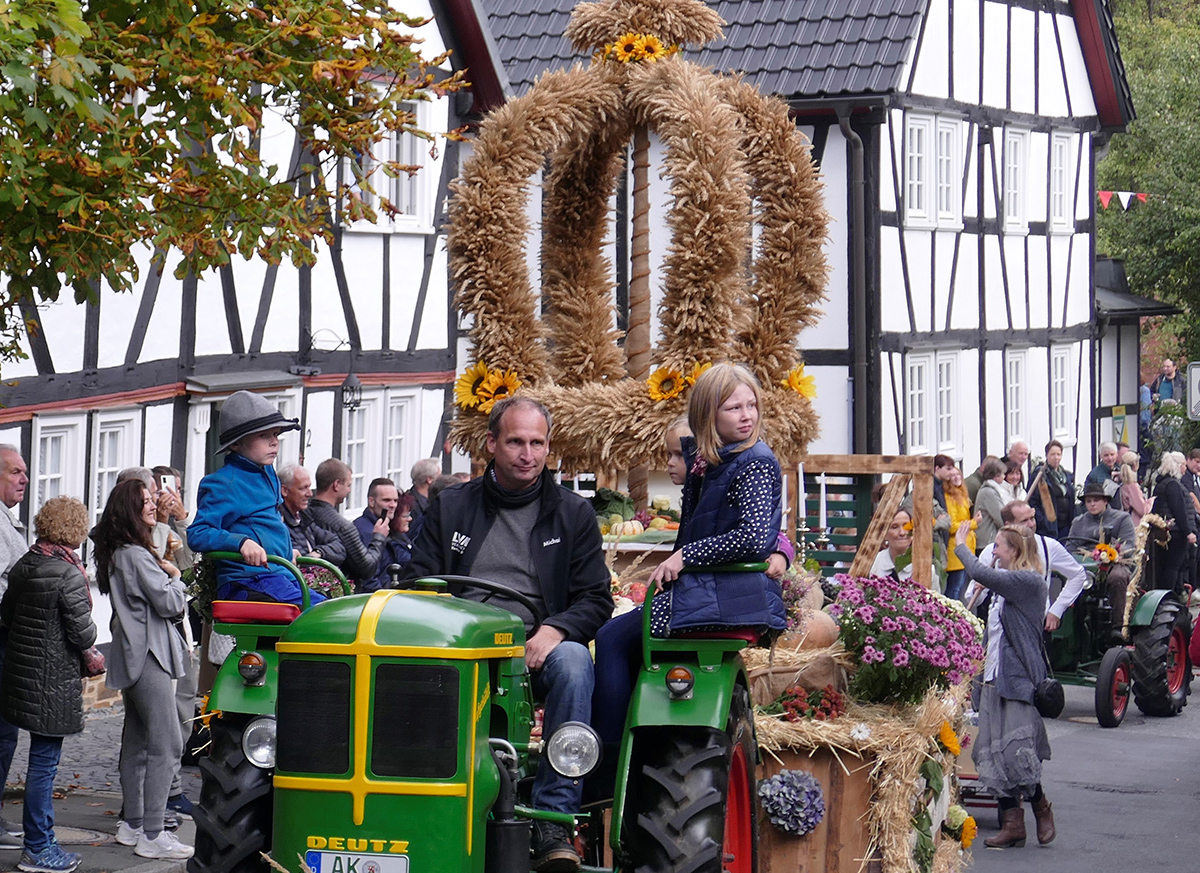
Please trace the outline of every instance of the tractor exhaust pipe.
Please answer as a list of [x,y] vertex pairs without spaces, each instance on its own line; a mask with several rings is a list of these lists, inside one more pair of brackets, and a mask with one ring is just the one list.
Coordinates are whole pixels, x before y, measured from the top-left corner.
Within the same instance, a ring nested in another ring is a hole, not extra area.
[[485,873],[528,873],[530,862],[531,821],[515,817],[516,791],[518,777],[516,752],[508,742],[494,738],[489,742],[498,747],[491,750],[499,772],[500,780],[499,794],[492,809],[492,815],[487,824],[486,836]]

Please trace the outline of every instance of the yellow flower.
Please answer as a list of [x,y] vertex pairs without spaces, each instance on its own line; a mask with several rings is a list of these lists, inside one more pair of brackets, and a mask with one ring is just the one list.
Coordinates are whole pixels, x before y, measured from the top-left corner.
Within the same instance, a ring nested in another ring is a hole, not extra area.
[[791,370],[785,380],[781,382],[781,386],[795,391],[803,397],[812,400],[816,398],[815,376],[805,375],[803,362]]
[[712,367],[712,362],[697,362],[693,367],[692,371],[685,377],[685,381],[689,387],[695,384],[701,374],[705,372]]
[[1101,543],[1096,546],[1093,555],[1098,562],[1104,564],[1117,562],[1120,558],[1119,552],[1111,545],[1106,543]]
[[477,407],[483,399],[479,392],[488,375],[488,369],[484,361],[478,361],[459,376],[455,383],[454,388],[455,401],[461,407],[465,409]]
[[978,832],[978,827],[976,822],[973,817],[968,816],[964,822],[962,827],[961,844],[964,849],[969,848],[976,837]]
[[943,721],[940,731],[938,740],[941,746],[945,748],[949,753],[956,756],[960,754],[961,750],[961,745],[957,735],[950,723],[946,721]]
[[636,61],[641,59],[641,39],[637,34],[630,32],[620,37],[613,45],[615,56],[618,61],[625,63],[632,61]]
[[501,371],[497,370],[490,373],[480,388],[481,401],[478,407],[480,411],[486,414],[490,412],[495,403],[513,394],[522,384],[520,379],[514,371]]
[[652,400],[659,401],[670,399],[680,394],[685,386],[685,381],[680,373],[672,368],[663,367],[653,372],[647,381],[650,396]]
[[643,35],[639,41],[642,60],[652,63],[667,56],[667,49],[657,37],[653,35]]
[[913,525],[911,521],[905,522],[902,526],[903,530],[908,533],[911,533],[913,529]]

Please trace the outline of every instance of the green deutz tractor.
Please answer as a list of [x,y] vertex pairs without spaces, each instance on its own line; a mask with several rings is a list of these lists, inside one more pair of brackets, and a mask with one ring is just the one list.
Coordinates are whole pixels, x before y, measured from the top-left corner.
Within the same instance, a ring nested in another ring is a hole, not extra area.
[[[566,777],[583,778],[600,762],[600,742],[589,726],[570,722],[540,741],[531,738],[536,709],[523,657],[525,634],[521,619],[495,606],[447,594],[447,585],[498,591],[496,583],[465,577],[420,580],[411,588],[335,598],[303,612],[285,603],[214,602],[214,630],[237,638],[210,694],[212,748],[202,768],[203,786],[196,814],[196,849],[188,873],[262,873],[261,851],[297,872],[302,859],[314,873],[522,873],[530,869],[530,823],[540,819],[577,827],[585,865],[625,870],[753,873],[757,859],[755,769],[757,752],[747,680],[740,653],[754,635],[734,633],[719,638],[651,639],[646,608],[642,663],[620,752],[612,798],[574,816],[528,808],[528,790],[541,754]],[[238,560],[235,553],[208,556]]]

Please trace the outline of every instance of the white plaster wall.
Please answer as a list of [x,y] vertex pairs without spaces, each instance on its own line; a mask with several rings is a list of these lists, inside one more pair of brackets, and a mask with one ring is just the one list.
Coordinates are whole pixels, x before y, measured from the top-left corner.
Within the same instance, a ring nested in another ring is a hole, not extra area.
[[1034,55],[1035,33],[1034,23],[1037,13],[1024,9],[1013,7],[1011,11],[1011,29],[1009,33],[1009,55],[1011,74],[1011,108],[1020,112],[1031,113],[1035,111],[1035,72]]
[[1047,254],[1046,239],[1039,237],[1031,237],[1027,239],[1026,254],[1031,299],[1029,328],[1048,328],[1047,298],[1049,293],[1047,277]]
[[984,315],[986,328],[990,330],[1004,329],[1008,328],[1008,319],[1000,260],[1000,241],[996,236],[990,234],[983,237],[984,276],[985,287],[984,302],[985,310]]
[[846,454],[851,452],[852,431],[851,402],[851,385],[847,367],[810,366],[806,368],[806,373],[815,377],[817,397],[813,404],[820,420],[820,431],[817,439],[810,442],[808,452],[813,454],[826,453]]
[[340,415],[340,408],[335,409],[335,399],[338,399],[338,392],[334,390],[314,391],[308,393],[305,444],[304,465],[314,474],[318,464],[327,458],[342,455],[341,446],[333,445],[333,425],[335,412]]
[[[880,327],[883,332],[907,332],[909,328],[905,295],[904,276],[900,254],[900,230],[893,227],[880,227],[880,299],[890,305],[880,305]],[[908,232],[909,237],[913,236],[913,232]]]
[[82,369],[83,359],[84,324],[84,307],[75,305],[71,289],[64,288],[59,301],[39,306],[43,331],[56,372],[70,372]]
[[[1065,117],[1069,115],[1062,69],[1059,59],[1059,50],[1054,28],[1055,16],[1051,13],[1038,13],[1040,20],[1038,38],[1039,55],[1043,62],[1040,80],[1039,109],[1041,114],[1053,117]],[[1059,22],[1060,26],[1065,24],[1067,28],[1065,34],[1068,39],[1074,39],[1074,30],[1073,21],[1064,17]]]
[[984,50],[983,67],[983,105],[1002,108],[1006,107],[1007,91],[1008,32],[1007,4],[986,1],[983,5],[983,46]]
[[1066,326],[1089,323],[1091,319],[1091,271],[1090,254],[1086,236],[1081,235],[1076,239],[1070,262],[1071,276],[1070,293],[1067,308]]
[[[933,325],[930,320],[929,301],[933,286],[932,265],[932,246],[934,235],[933,231],[911,230],[905,233],[905,248],[908,278],[911,290],[914,313],[914,327],[917,332],[927,332],[933,330]],[[896,302],[895,308],[902,311],[906,309],[903,295],[892,298],[884,297],[885,304],[882,308],[892,308],[887,302],[890,298]],[[901,278],[898,274],[896,281],[900,282]]]
[[1096,107],[1088,77],[1085,63],[1073,20],[1066,16],[1059,16],[1059,28],[1062,39],[1062,51],[1070,97],[1071,115],[1076,116],[1092,116],[1096,114]]
[[830,216],[827,240],[823,248],[828,270],[828,278],[825,291],[826,299],[817,304],[824,314],[814,326],[801,331],[797,342],[801,349],[845,349],[849,347],[849,288],[847,204],[847,189],[842,180],[847,178],[846,140],[837,126],[830,128],[819,174],[826,183],[824,191],[825,207]]
[[947,43],[949,30],[949,4],[953,0],[929,0],[924,25],[924,35],[919,55],[906,66],[900,81],[907,84],[910,71],[915,67],[912,83],[912,89],[914,93],[945,99],[950,96],[948,92],[950,59],[952,54]]
[[932,330],[943,330],[946,326],[952,283],[955,287],[956,306],[963,307],[970,304],[969,299],[965,301],[958,300],[958,295],[968,291],[971,286],[963,282],[964,276],[962,269],[962,249],[970,243],[970,237],[963,237],[959,243],[959,258],[957,267],[954,262],[956,233],[939,231],[934,236],[935,244],[934,253],[935,273],[932,287],[933,303],[933,319]]
[[[174,257],[168,256],[155,303],[143,342],[140,361],[167,360],[180,357],[181,295],[181,281],[174,278],[173,271],[180,261],[177,252]],[[200,326],[197,324],[197,344],[200,336]],[[218,317],[224,324],[223,309]],[[199,321],[203,323],[208,319],[201,317]],[[200,308],[199,313],[205,312]]]
[[[436,442],[438,433],[445,409],[446,393],[439,389],[423,389],[419,394],[420,428],[416,458],[431,457],[440,457],[442,450],[441,444]],[[405,487],[411,487],[410,471],[405,471]]]
[[977,240],[974,236],[964,236],[959,247],[953,306],[950,316],[950,329],[961,329],[978,327],[979,321],[978,289],[979,285],[978,260],[979,250]]
[[984,354],[985,386],[985,393],[980,406],[986,408],[987,426],[985,436],[985,453],[1002,456],[1006,450],[1005,440],[1003,360],[1003,352],[998,350],[989,350]]
[[173,403],[162,403],[145,406],[144,425],[144,453],[141,457],[142,464],[146,466],[169,465],[171,460],[171,449],[173,437]]
[[963,466],[964,472],[969,475],[979,465],[978,449],[982,424],[981,417],[978,413],[981,403],[978,392],[978,375],[980,367],[980,357],[977,349],[966,348],[960,351],[957,388],[959,416],[956,423],[960,437],[960,452],[964,461]]
[[999,277],[999,281],[992,291],[1003,301],[1005,293],[1004,282],[1007,278],[1007,292],[1011,308],[1012,325],[1014,329],[1023,330],[1028,327],[1026,315],[1026,299],[1025,252],[1029,238],[1025,236],[1005,236],[1001,238],[1005,254],[1005,259]]
[[[445,236],[437,241],[433,257],[433,261],[417,345],[417,349],[444,349],[449,345],[448,328],[448,259]],[[400,348],[409,340],[406,332],[399,336],[393,334],[393,347]],[[393,307],[397,298],[393,296]]]

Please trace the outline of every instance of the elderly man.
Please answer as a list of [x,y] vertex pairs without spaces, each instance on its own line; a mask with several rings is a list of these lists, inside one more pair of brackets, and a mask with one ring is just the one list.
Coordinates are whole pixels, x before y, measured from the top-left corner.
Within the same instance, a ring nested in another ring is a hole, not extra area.
[[1087,476],[1084,484],[1094,484],[1102,487],[1113,508],[1119,510],[1123,509],[1119,493],[1120,483],[1120,468],[1118,448],[1115,442],[1103,442],[1099,448],[1099,462]]
[[1026,480],[1026,467],[1030,452],[1028,445],[1023,441],[1018,440],[1012,443],[1007,454],[1003,460],[1016,462],[1021,467],[1022,485]]
[[[16,446],[0,443],[0,519],[0,597],[8,587],[8,572],[28,549],[25,527],[13,511],[23,500],[28,483],[27,466]],[[17,727],[0,718],[0,785],[5,784],[17,744],[19,731]],[[20,849],[23,845],[23,827],[0,816],[0,848]],[[0,626],[0,676],[2,672],[7,643],[7,630]]]
[[280,513],[288,528],[294,550],[302,556],[320,558],[339,566],[345,561],[346,551],[337,537],[313,524],[307,510],[313,493],[310,474],[305,468],[297,464],[289,463],[280,468],[277,474],[281,488],[281,500]]
[[430,490],[431,485],[441,472],[441,462],[435,458],[426,458],[415,463],[411,471],[413,484],[408,493],[413,496],[412,513],[414,524],[427,509],[431,501]]
[[[551,415],[539,402],[519,397],[496,403],[488,421],[487,450],[495,457],[481,477],[441,492],[430,504],[405,573],[407,578],[444,574],[483,576],[525,596],[523,600],[466,588],[462,596],[484,599],[519,616],[526,628],[525,662],[531,672],[534,694],[545,704],[543,736],[548,737],[565,721],[590,722],[594,674],[588,644],[613,610],[600,534],[592,507],[582,498],[557,484],[545,465],[550,446]],[[556,873],[580,869],[580,861],[567,830],[556,823],[535,822],[532,869]],[[554,772],[543,757],[533,785],[532,802],[536,808],[560,812],[579,812],[583,784]]]
[[316,471],[316,492],[309,501],[308,516],[319,537],[331,536],[339,541],[345,550],[345,557],[338,566],[352,579],[371,579],[375,574],[388,532],[386,519],[378,519],[372,528],[370,541],[365,545],[355,525],[341,515],[337,507],[351,493],[353,477],[352,469],[339,459],[331,458],[321,462]]
[[[1090,482],[1084,486],[1083,499],[1086,512],[1075,519],[1064,545],[1073,551],[1092,550],[1100,541],[1113,545],[1123,553],[1131,553],[1135,544],[1135,530],[1131,517],[1128,513],[1110,507],[1104,487],[1098,483]],[[1118,564],[1109,571],[1107,579],[1107,590],[1114,617],[1123,619],[1126,600],[1126,591],[1131,575],[1130,569],[1125,564]]]

